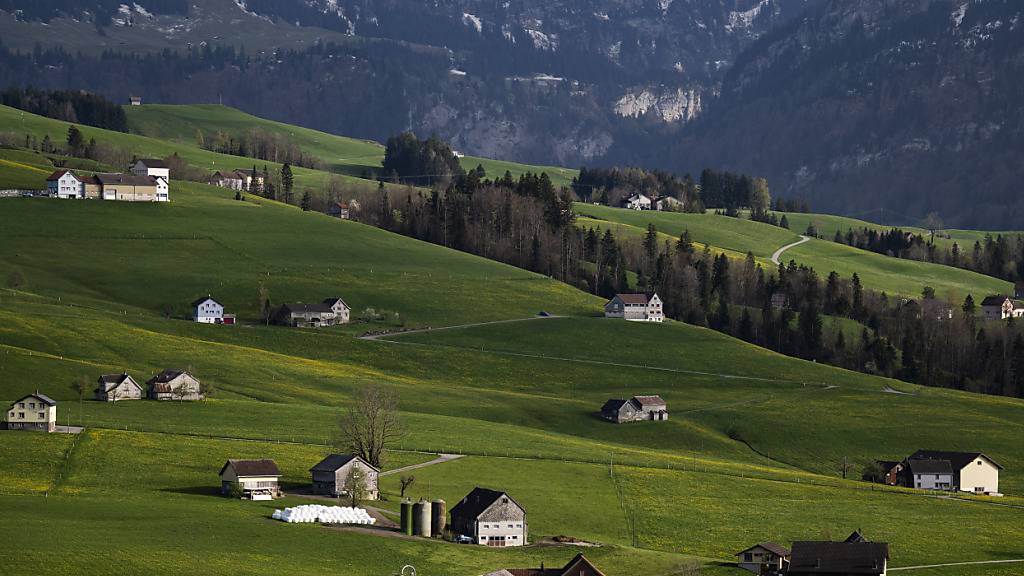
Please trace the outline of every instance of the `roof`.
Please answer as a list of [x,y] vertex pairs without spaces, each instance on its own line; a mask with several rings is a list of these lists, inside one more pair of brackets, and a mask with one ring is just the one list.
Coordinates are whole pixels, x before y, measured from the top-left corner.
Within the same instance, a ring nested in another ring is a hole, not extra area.
[[159,159],[148,158],[144,159],[138,159],[137,162],[141,162],[146,166],[150,168],[169,168],[169,166],[165,160]]
[[789,574],[821,574],[863,575],[881,574],[889,556],[888,543],[799,541],[793,543],[790,561]]
[[877,460],[876,459],[876,463],[883,468],[886,472],[890,471],[894,468],[903,463],[899,461]]
[[208,296],[206,297],[202,297],[192,302],[190,306],[194,307],[198,306],[208,300],[210,300],[219,305],[221,304],[212,298],[212,297]]
[[107,374],[99,376],[99,381],[105,384],[118,384],[130,378],[130,376],[126,373],[121,373],[119,374]]
[[774,542],[762,542],[736,553],[737,556],[741,555],[756,548],[762,548],[771,552],[779,556],[786,557],[790,556],[790,551],[786,548]]
[[325,312],[334,312],[329,305],[322,303],[307,304],[301,303],[287,303],[282,305],[282,309],[286,312],[293,313]]
[[473,519],[477,518],[487,509],[501,498],[506,497],[517,506],[524,511],[526,510],[506,493],[476,486],[472,491],[451,509],[453,519],[457,516],[464,516]]
[[20,402],[26,399],[33,397],[37,399],[50,406],[56,406],[57,402],[49,397],[37,391],[33,393],[25,396],[14,401],[15,403]]
[[142,176],[134,174],[114,173],[108,173],[106,174],[97,174],[96,177],[99,182],[104,185],[121,184],[135,186],[155,186],[155,180],[149,176]]
[[211,177],[211,179],[222,179],[241,180],[240,176],[234,173],[217,171]]
[[186,371],[174,369],[166,369],[161,372],[147,381],[147,384],[162,383],[167,383],[175,379],[184,374],[188,374],[188,372]]
[[350,308],[347,304],[342,298],[338,297],[325,298],[322,303],[327,305],[332,306],[339,301],[347,308]]
[[79,178],[69,170],[65,170],[61,169],[63,170],[58,170],[54,171],[51,175],[47,177],[46,181],[54,181],[58,180],[66,174],[70,173],[73,177]]
[[577,554],[563,568],[513,568],[503,569],[488,573],[484,576],[603,576],[605,575],[582,554]]
[[912,474],[945,474],[952,475],[953,472],[950,460],[911,459],[907,462]]
[[991,295],[984,298],[981,303],[981,306],[1002,306],[1005,301],[1009,299],[1007,296],[999,295]]
[[845,543],[866,542],[871,542],[858,530],[854,530],[844,541]]
[[602,412],[611,411],[616,411],[616,412],[622,408],[622,406],[628,403],[628,401],[623,399],[610,399],[604,403],[601,409]]
[[641,406],[655,405],[659,406],[667,404],[660,396],[656,395],[648,395],[646,396],[634,396],[633,399],[637,401]]
[[623,302],[627,304],[637,304],[644,305],[648,304],[650,299],[644,294],[616,294],[615,298],[619,298]]
[[353,460],[357,459],[364,464],[375,470],[379,471],[379,468],[373,466],[357,455],[350,455],[330,454],[309,470],[312,471],[328,472],[334,472],[347,464]]
[[926,450],[919,450],[908,458],[908,460],[948,460],[951,464],[954,470],[960,470],[978,458],[983,457],[999,469],[1004,468],[991,458],[980,452],[962,452],[948,451]]
[[277,462],[265,459],[261,460],[237,460],[229,458],[228,460],[220,470],[222,476],[229,465],[235,472],[235,476],[280,476],[281,472],[277,467]]

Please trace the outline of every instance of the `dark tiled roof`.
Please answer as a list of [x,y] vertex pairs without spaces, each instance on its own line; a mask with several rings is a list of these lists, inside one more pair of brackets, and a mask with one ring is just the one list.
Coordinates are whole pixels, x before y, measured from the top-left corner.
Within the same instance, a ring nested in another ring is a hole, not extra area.
[[99,376],[99,381],[105,384],[117,384],[122,382],[129,377],[127,373],[122,373],[120,374],[107,374]]
[[237,476],[280,476],[281,474],[275,462],[269,459],[251,460],[247,460],[229,459],[221,469],[221,476],[230,465]]
[[762,548],[771,552],[779,556],[786,557],[790,556],[790,551],[786,548],[774,542],[762,542],[737,553],[735,554],[738,556],[756,548]]
[[799,541],[793,543],[789,574],[807,574],[824,575],[828,574],[845,575],[874,575],[881,574],[889,556],[888,545],[884,543],[856,542],[852,543],[840,542]]
[[619,399],[610,399],[604,403],[601,409],[602,412],[616,412],[620,410],[622,406],[628,402],[627,400]]
[[877,461],[875,462],[887,472],[891,471],[892,469],[902,463],[898,461],[875,460]]
[[114,185],[121,184],[135,186],[155,186],[155,179],[149,176],[141,176],[133,174],[112,173],[110,174],[97,174],[96,177],[99,182],[104,185]]
[[25,396],[15,401],[15,403],[21,402],[29,398],[33,397],[37,399],[50,406],[58,405],[56,401],[45,395],[37,391],[33,393]]
[[962,452],[948,451],[926,450],[919,450],[908,458],[908,460],[948,460],[951,464],[954,470],[960,470],[972,462],[979,457],[983,457],[988,460],[999,469],[1003,468],[991,458],[980,452]]
[[379,471],[379,469],[371,465],[361,458],[355,455],[349,455],[331,454],[326,457],[316,465],[310,469],[310,471],[329,472],[334,472],[349,463],[354,459],[357,459],[366,465],[374,469]]
[[220,305],[220,303],[213,299],[209,296],[205,297],[203,297],[196,300],[191,303],[191,307],[195,307],[203,303],[208,300],[212,300],[216,304]]
[[938,460],[916,459],[912,459],[907,462],[912,474],[946,474],[951,475],[953,471],[950,460]]
[[1001,306],[1008,298],[1007,296],[997,295],[991,295],[993,296],[988,296],[981,301],[981,306]]
[[854,530],[844,541],[845,543],[868,542],[870,541],[858,530]]
[[342,298],[338,297],[325,298],[322,303],[332,307],[336,302],[340,301],[344,306],[344,307],[349,308],[347,304]]
[[648,304],[650,299],[644,294],[617,294],[616,296],[622,301],[627,304],[635,304],[644,305]]
[[634,396],[633,398],[641,407],[650,405],[655,406],[659,406],[667,404],[660,396],[656,395],[649,395],[647,396]]
[[159,159],[145,158],[147,159],[138,159],[137,162],[142,162],[146,167],[151,168],[169,168],[169,166],[165,160]]
[[605,576],[602,572],[581,554],[577,554],[563,568],[511,568],[491,573],[493,575],[503,575],[507,573],[512,576]]
[[[47,177],[46,181],[55,181],[60,179],[64,175],[70,172],[69,170],[55,170],[51,175]],[[75,175],[72,173],[73,177]]]
[[474,520],[480,516],[483,512],[502,497],[506,497],[517,506],[522,507],[510,497],[506,493],[485,488],[476,487],[465,497],[450,510],[453,517],[460,516]]
[[188,372],[174,369],[166,369],[161,372],[147,381],[147,384],[162,383],[167,383]]

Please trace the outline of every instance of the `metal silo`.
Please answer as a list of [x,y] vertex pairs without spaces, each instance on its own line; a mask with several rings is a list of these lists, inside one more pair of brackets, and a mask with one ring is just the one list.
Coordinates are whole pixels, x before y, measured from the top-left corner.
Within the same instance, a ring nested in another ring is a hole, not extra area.
[[409,535],[413,535],[413,502],[407,498],[401,502],[401,518],[400,522],[401,528],[401,533]]
[[422,499],[413,505],[413,527],[415,535],[428,538],[431,537],[431,507],[430,503]]
[[432,533],[434,537],[439,537],[443,536],[447,522],[447,515],[446,502],[442,499],[436,499],[431,502],[432,525]]

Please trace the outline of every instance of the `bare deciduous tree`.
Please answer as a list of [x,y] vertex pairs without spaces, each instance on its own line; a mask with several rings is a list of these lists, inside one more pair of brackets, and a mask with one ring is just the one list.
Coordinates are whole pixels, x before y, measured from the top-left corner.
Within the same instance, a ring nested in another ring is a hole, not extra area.
[[336,444],[339,450],[357,455],[377,468],[381,467],[384,453],[388,446],[400,439],[402,433],[398,413],[399,396],[396,392],[377,386],[368,386],[356,391],[353,405],[342,416],[339,423],[339,434]]
[[406,492],[408,488],[412,486],[415,482],[415,476],[411,475],[407,476],[400,476],[400,497],[404,498]]

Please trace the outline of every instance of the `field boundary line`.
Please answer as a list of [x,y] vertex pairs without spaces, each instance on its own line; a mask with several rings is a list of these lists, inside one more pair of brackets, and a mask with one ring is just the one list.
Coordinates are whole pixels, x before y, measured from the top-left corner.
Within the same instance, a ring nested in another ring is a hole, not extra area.
[[1017,563],[1024,563],[1024,559],[1006,559],[1004,560],[974,561],[935,564],[931,565],[925,565],[902,567],[894,567],[888,568],[888,572],[902,571],[906,571],[959,566],[982,565],[1004,564]]

